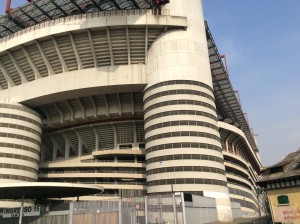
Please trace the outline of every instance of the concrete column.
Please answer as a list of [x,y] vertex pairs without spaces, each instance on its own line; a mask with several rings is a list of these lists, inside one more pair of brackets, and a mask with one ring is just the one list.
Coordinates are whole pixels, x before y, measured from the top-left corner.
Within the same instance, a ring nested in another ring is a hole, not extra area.
[[74,202],[70,202],[69,207],[70,205],[69,210],[69,224],[73,224],[73,220],[74,210]]
[[[21,181],[30,182],[37,181],[38,177],[39,164],[40,160],[42,127],[42,121],[38,113],[27,107],[17,103],[0,103],[0,124],[2,124],[0,128],[0,143],[2,143],[0,149],[1,156],[0,157],[1,163],[16,165],[21,165],[21,169],[13,168],[1,168],[0,173],[0,183],[18,182]],[[14,177],[7,178],[12,175]]]
[[[0,169],[0,182],[1,184],[16,182],[34,182],[38,180],[38,173],[40,160],[42,127],[42,121],[38,113],[31,109],[18,103],[0,103],[0,141],[1,145],[0,150],[0,162],[6,164],[10,164],[14,167],[8,168],[4,167]],[[0,207],[16,207],[20,206],[19,202],[0,201]],[[24,200],[22,200],[23,205]]]
[[[148,51],[147,66],[147,85],[144,91],[144,111],[145,129],[152,127],[145,133],[146,151],[146,159],[156,159],[146,164],[147,171],[155,170],[152,175],[147,175],[148,193],[161,192],[170,192],[170,185],[173,185],[174,191],[195,193],[200,192],[207,192],[217,199],[218,214],[220,221],[232,221],[232,215],[224,164],[213,159],[216,158],[223,159],[221,142],[218,127],[215,101],[214,99],[212,79],[209,60],[207,42],[201,0],[174,0],[163,7],[169,11],[171,15],[186,16],[188,21],[188,26],[187,30],[167,32],[156,40]],[[215,167],[214,172],[201,171],[202,167]],[[163,168],[169,168],[169,172]],[[205,125],[201,126],[204,121]]]
[[119,201],[119,224],[122,224],[122,198],[119,198],[118,203]]

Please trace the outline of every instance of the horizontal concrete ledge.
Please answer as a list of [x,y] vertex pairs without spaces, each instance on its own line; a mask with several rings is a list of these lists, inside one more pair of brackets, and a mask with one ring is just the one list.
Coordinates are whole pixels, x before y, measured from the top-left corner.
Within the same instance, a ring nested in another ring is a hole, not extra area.
[[28,42],[34,40],[51,35],[84,29],[86,29],[106,27],[139,25],[156,26],[178,27],[187,28],[187,18],[185,17],[165,15],[153,15],[151,10],[146,10],[140,13],[112,15],[107,15],[100,12],[78,15],[71,16],[45,22],[28,28],[20,31],[12,35],[7,37],[0,40],[0,52]]
[[0,102],[22,103],[29,106],[33,107],[58,101],[57,99],[63,100],[71,98],[81,97],[93,95],[106,94],[118,92],[120,93],[125,92],[142,92],[142,91],[146,84],[145,77],[145,64],[137,64],[135,65],[110,66],[86,69],[62,73],[57,75],[53,75],[17,86],[0,91]]
[[145,150],[141,150],[133,149],[135,150],[129,149],[113,149],[111,150],[104,150],[94,151],[92,154],[94,157],[99,158],[112,155],[112,156],[115,155],[145,155]]

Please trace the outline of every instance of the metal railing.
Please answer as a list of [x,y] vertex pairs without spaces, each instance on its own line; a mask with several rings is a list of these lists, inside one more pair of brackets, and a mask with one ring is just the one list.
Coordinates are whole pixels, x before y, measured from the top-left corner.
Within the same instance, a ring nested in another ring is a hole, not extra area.
[[49,170],[51,171],[40,171],[39,174],[60,174],[77,173],[121,173],[138,174],[146,174],[146,172],[144,171],[134,171],[118,170],[119,171],[113,170],[86,170],[70,171],[66,170],[62,171],[55,171]]
[[141,161],[137,160],[138,161],[130,160],[116,160],[118,161],[110,160],[101,160],[93,159],[91,160],[85,160],[80,162],[85,163],[101,163],[99,162],[108,163],[145,163],[145,161]]
[[244,180],[250,184],[251,185],[252,185],[250,181],[243,176],[230,172],[225,173],[231,175],[232,175],[240,178]]
[[[85,184],[102,184],[117,185],[141,185],[145,186],[147,184],[145,183],[139,182],[141,183],[135,182],[117,182],[101,181],[96,181],[90,182],[80,181],[75,183]],[[74,183],[75,182],[68,182],[70,183]]]
[[245,169],[246,168],[241,165],[234,162],[227,160],[225,160],[223,161],[234,165],[244,169],[245,171]]

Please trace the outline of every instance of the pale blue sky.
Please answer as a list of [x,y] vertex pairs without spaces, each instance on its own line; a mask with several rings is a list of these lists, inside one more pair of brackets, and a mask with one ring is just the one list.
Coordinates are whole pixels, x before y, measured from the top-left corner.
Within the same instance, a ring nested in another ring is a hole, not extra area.
[[229,75],[235,89],[239,89],[243,109],[248,115],[251,126],[258,135],[257,140],[263,165],[270,165],[275,163],[288,153],[297,150],[300,146],[300,75],[299,71],[300,61],[300,1],[296,0],[253,0],[249,1],[243,0],[203,0],[204,13],[220,53],[226,55],[229,66]]
[[[239,90],[244,112],[248,114],[249,121],[256,134],[263,165],[271,165],[279,161],[282,157],[290,152],[294,151],[300,147],[300,75],[299,71],[300,63],[300,0],[203,0],[204,13],[220,53],[226,55],[229,68],[229,75],[235,89]],[[12,0],[12,6],[15,7],[24,4],[27,0]],[[5,3],[0,5],[0,13],[4,13]]]

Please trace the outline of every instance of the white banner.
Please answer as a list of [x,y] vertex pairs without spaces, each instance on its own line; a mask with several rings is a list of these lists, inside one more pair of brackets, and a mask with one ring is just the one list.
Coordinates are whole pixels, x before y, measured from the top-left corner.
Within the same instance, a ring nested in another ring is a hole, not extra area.
[[[23,210],[23,216],[39,216],[40,214],[40,205],[37,205],[29,207],[24,207]],[[20,213],[20,208],[7,208],[3,210],[3,218],[19,217]]]

